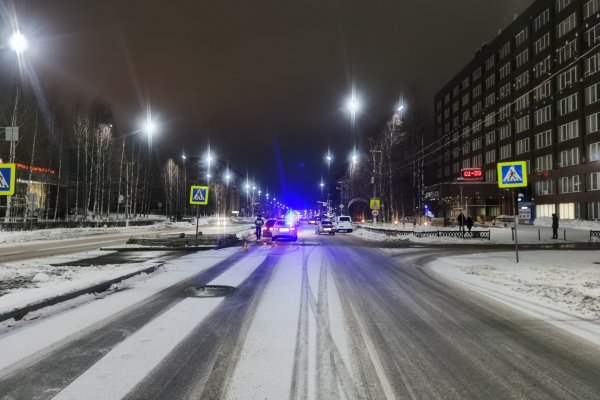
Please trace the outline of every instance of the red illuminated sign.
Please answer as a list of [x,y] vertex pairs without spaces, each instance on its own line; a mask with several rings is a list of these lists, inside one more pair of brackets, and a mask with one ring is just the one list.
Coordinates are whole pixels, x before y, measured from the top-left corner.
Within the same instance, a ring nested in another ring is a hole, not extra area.
[[483,178],[483,172],[481,168],[465,168],[461,170],[463,180],[482,180]]

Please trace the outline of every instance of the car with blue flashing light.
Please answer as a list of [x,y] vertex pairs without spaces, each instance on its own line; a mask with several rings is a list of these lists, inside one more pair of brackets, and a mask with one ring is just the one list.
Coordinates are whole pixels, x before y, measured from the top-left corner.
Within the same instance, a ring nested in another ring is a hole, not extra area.
[[335,225],[334,225],[333,221],[325,219],[324,219],[320,221],[319,221],[315,229],[315,233],[318,235],[323,234],[335,235],[336,229]]
[[298,237],[297,234],[297,228],[295,223],[293,219],[277,219],[271,229],[272,240],[277,241],[283,239],[291,240],[292,241],[296,241]]
[[350,216],[338,216],[336,219],[336,232],[351,232],[353,231],[353,227],[352,220]]

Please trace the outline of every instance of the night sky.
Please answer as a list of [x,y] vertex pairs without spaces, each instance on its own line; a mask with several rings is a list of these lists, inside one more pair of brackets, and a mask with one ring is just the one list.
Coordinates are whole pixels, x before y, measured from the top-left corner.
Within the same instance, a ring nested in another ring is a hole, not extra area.
[[30,37],[31,50],[27,55],[43,86],[59,91],[68,103],[100,96],[111,104],[121,131],[135,131],[143,122],[148,103],[160,128],[153,144],[164,160],[171,156],[179,161],[181,154],[201,155],[209,144],[215,153],[274,193],[283,192],[281,182],[307,193],[294,202],[297,206],[313,205],[321,176],[327,172],[323,157],[330,145],[338,163],[346,159],[353,145],[349,113],[343,108],[354,84],[363,109],[356,118],[362,138],[390,114],[402,93],[415,90],[424,111],[432,115],[434,93],[472,59],[475,49],[491,39],[533,1],[529,0],[416,0],[376,1],[352,0],[265,1],[141,0],[0,0],[5,10],[15,8],[23,32]]

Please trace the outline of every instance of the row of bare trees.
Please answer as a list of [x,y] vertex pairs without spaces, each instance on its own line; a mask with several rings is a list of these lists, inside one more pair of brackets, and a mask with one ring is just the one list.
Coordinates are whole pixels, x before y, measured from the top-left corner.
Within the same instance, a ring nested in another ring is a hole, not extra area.
[[17,182],[15,195],[0,201],[0,211],[6,222],[34,217],[45,219],[87,219],[100,220],[145,217],[158,206],[152,200],[159,196],[150,192],[157,187],[149,184],[157,174],[158,167],[153,164],[147,144],[140,140],[137,135],[124,133],[114,123],[110,106],[99,98],[90,104],[80,104],[69,109],[52,93],[42,93],[32,90],[14,82],[2,81],[0,85],[0,127],[18,127],[19,135],[17,141],[9,141],[2,135],[0,145],[0,154],[3,161],[17,163]]

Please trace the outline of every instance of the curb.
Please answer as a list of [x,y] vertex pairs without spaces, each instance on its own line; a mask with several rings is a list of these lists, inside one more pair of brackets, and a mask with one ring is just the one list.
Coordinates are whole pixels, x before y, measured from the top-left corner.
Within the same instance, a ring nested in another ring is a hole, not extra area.
[[112,285],[140,274],[145,273],[149,274],[154,272],[165,263],[160,263],[160,264],[140,270],[85,288],[53,297],[27,306],[23,308],[0,314],[0,322],[13,318],[16,320],[20,320],[30,312],[34,311],[66,301],[70,300],[85,294],[101,293],[109,289]]

